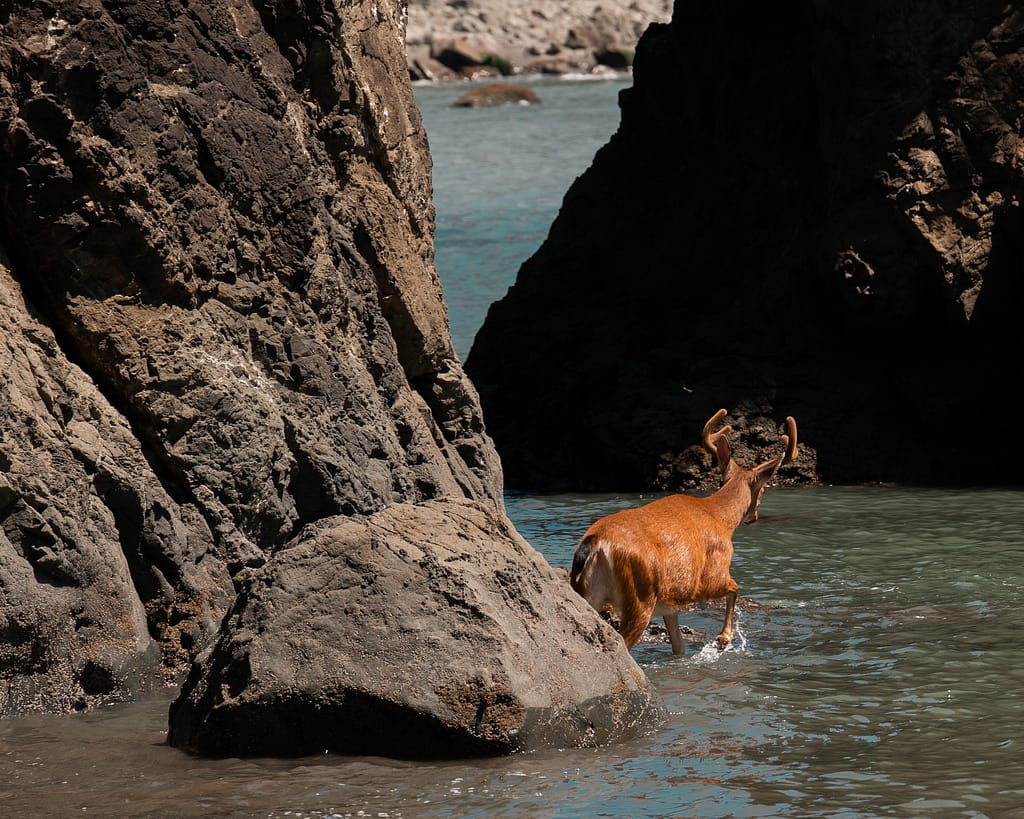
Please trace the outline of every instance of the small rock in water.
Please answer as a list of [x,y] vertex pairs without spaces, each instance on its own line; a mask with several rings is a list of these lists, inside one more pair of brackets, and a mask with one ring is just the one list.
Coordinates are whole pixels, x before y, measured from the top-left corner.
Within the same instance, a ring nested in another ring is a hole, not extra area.
[[541,100],[532,89],[524,85],[505,83],[489,83],[477,87],[469,91],[454,102],[452,107],[486,107],[513,103],[524,104],[540,104]]

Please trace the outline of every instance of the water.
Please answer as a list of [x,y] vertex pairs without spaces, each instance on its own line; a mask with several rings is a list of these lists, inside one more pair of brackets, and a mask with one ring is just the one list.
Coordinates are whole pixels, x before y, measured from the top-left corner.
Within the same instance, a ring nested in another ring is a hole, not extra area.
[[629,79],[607,79],[571,82],[561,79],[547,79],[529,83],[541,99],[541,105],[512,105],[495,108],[451,108],[452,103],[468,89],[468,84],[417,85],[414,93],[427,130],[434,167],[435,235],[436,265],[442,280],[455,350],[463,361],[491,303],[501,298],[513,282],[520,265],[541,245],[571,183],[588,168],[595,153],[618,128],[618,92],[630,84]]
[[[145,701],[68,717],[34,716],[0,721],[0,816],[336,817],[445,817],[531,819],[550,817],[1011,817],[1024,805],[1024,661],[1017,622],[1024,583],[1024,493],[1010,490],[946,491],[900,488],[770,489],[757,524],[738,530],[733,573],[748,604],[739,608],[735,646],[722,654],[698,642],[677,658],[664,642],[642,642],[632,652],[670,708],[668,723],[641,740],[602,749],[553,751],[471,762],[417,763],[323,755],[299,760],[199,760],[166,746],[166,715],[173,688]],[[439,267],[449,304],[456,348],[463,357],[489,303],[504,294],[519,266],[542,241],[564,191],[617,126],[616,96],[623,82],[539,83],[542,107],[451,110],[450,103],[466,86],[416,88],[435,156]],[[636,495],[508,495],[506,508],[520,532],[556,566],[568,567],[575,542],[591,521],[602,515],[649,499]],[[722,613],[710,608],[685,615],[681,622],[715,639]]]
[[[677,658],[665,642],[641,642],[633,653],[670,708],[669,722],[642,740],[602,749],[550,751],[482,761],[427,763],[321,756],[298,760],[197,760],[165,745],[166,708],[175,691],[149,701],[71,717],[36,716],[0,722],[0,815],[362,817],[822,817],[1011,817],[1024,805],[1024,665],[1017,617],[1024,585],[1022,562],[1024,493],[1008,490],[951,491],[889,488],[770,489],[758,523],[738,530],[733,571],[743,595],[761,605],[740,607],[736,646],[721,654],[699,643]],[[577,537],[595,517],[646,500],[638,496],[508,496],[508,511],[517,527],[554,565],[567,566]],[[721,610],[707,609],[684,615],[682,624],[705,631],[710,642],[720,626]]]

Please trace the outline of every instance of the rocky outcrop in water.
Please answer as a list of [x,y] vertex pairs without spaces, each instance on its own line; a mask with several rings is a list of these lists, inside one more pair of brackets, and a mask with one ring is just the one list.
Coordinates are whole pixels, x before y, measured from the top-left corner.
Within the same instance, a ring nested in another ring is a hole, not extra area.
[[1024,12],[1013,3],[937,0],[909,5],[877,1],[849,6],[810,2],[755,7],[708,2],[677,3],[672,24],[651,26],[638,47],[633,86],[621,95],[621,127],[570,191],[544,245],[524,264],[507,296],[492,307],[466,361],[503,460],[507,487],[540,489],[685,488],[703,484],[708,456],[696,444],[702,423],[720,406],[730,407],[740,445],[760,459],[786,414],[798,418],[803,446],[794,478],[832,482],[1016,483],[1021,437],[1009,431],[994,448],[989,428],[1015,400],[1007,366],[1019,344],[1012,329],[1024,304],[1024,152],[1020,102],[1024,97]]
[[540,104],[541,100],[535,92],[527,86],[518,84],[494,82],[475,87],[461,96],[453,103],[453,107],[490,107],[511,104],[522,104],[527,105]]
[[[265,585],[287,575],[290,593],[311,624],[302,644],[308,656],[352,657],[383,698],[394,681],[388,664],[348,646],[344,611],[321,608],[321,573],[343,575],[349,544],[368,562],[379,541],[352,536],[370,525],[358,521],[401,504],[401,520],[437,549],[457,537],[464,562],[495,552],[524,576],[537,572],[538,557],[512,537],[502,514],[500,465],[482,424],[478,400],[453,351],[433,257],[430,159],[405,67],[401,3],[319,3],[108,1],[7,3],[0,12],[0,484],[0,715],[31,708],[67,710],[129,697],[141,686],[174,677],[223,629],[181,697],[223,714],[210,678],[253,626],[265,633],[261,650],[303,664],[273,640],[288,640],[252,603],[279,590]],[[303,674],[303,690],[329,713],[341,678],[288,669],[282,662],[229,689],[231,698],[258,696]],[[654,695],[621,652],[610,660],[632,683],[616,691],[616,704],[648,703]],[[579,630],[563,645],[599,678],[610,654]],[[441,642],[417,647],[418,657],[457,689],[461,667],[444,674],[451,651]],[[489,515],[476,529],[445,532],[446,509],[457,512],[468,498]],[[473,646],[480,669],[498,665],[508,638],[492,637]],[[576,603],[550,572],[537,575],[529,592]],[[564,623],[535,618],[522,627],[539,642],[563,633]],[[263,699],[247,716],[254,731],[283,717]],[[298,586],[292,564],[314,553],[321,571]],[[476,668],[469,687],[481,703],[495,694]],[[413,719],[397,696],[386,719]],[[590,688],[557,692],[565,701],[588,700]],[[521,695],[516,685],[497,679],[502,695]],[[347,533],[322,542],[311,531]]]

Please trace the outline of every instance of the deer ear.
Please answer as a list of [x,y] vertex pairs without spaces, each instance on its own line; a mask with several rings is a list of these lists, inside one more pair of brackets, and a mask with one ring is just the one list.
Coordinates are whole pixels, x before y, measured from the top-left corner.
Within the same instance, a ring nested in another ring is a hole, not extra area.
[[778,469],[781,464],[781,457],[770,460],[754,468],[757,484],[766,484],[773,478]]
[[716,450],[716,454],[719,468],[724,477],[727,473],[732,459],[730,446],[727,439],[724,435],[719,437],[715,444]]

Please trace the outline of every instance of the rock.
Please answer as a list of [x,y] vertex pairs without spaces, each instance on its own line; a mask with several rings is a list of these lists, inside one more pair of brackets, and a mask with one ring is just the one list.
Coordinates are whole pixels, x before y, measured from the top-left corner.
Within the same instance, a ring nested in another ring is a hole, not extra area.
[[527,105],[540,104],[541,100],[531,88],[522,85],[506,83],[489,83],[479,86],[467,92],[461,96],[453,103],[453,107],[489,107],[510,104],[523,104]]
[[0,220],[0,559],[0,717],[31,709],[69,712],[129,698],[193,668],[170,717],[173,743],[206,753],[293,754],[325,749],[396,754],[499,753],[545,745],[610,742],[657,722],[664,710],[619,639],[513,531],[503,512],[500,463],[483,425],[477,394],[453,351],[433,256],[430,158],[406,68],[401,2],[326,3],[133,0],[117,3],[23,4],[4,12],[0,41]]
[[162,683],[213,635],[235,592],[225,564],[209,551],[213,536],[195,508],[178,503],[164,487],[125,417],[109,402],[84,370],[68,360],[55,334],[27,305],[6,253],[0,250],[0,561],[0,715],[33,710],[76,711],[136,696]]
[[488,52],[483,48],[475,45],[465,40],[452,40],[441,43],[435,43],[431,51],[431,57],[453,71],[457,73],[467,68],[481,66],[486,63]]
[[532,750],[544,747],[594,746],[635,735],[658,724],[666,716],[660,700],[615,633],[570,588],[563,575],[547,565],[493,510],[476,502],[451,500],[411,505],[395,504],[367,519],[333,518],[310,528],[252,575],[229,616],[221,639],[198,661],[170,712],[169,744],[208,755],[314,754],[325,751],[413,758],[449,758]]
[[[563,44],[568,49],[584,49],[595,54],[607,50],[624,42],[634,43],[643,30],[628,33],[624,36],[624,28],[622,16],[608,7],[600,6],[595,8],[592,14],[569,29]],[[648,22],[653,22],[654,18]]]
[[410,79],[414,81],[435,81],[457,79],[459,75],[433,57],[428,46],[408,46],[408,64]]
[[389,505],[449,496],[470,497],[502,510],[501,467],[483,427],[478,399],[452,348],[439,281],[433,263],[430,163],[426,140],[407,76],[400,3],[358,2],[337,17],[331,3],[186,3],[132,3],[22,4],[4,13],[0,37],[0,194],[6,254],[0,269],[2,299],[0,395],[0,714],[32,707],[62,710],[133,696],[135,670],[158,684],[187,666],[209,640],[243,579],[309,524],[341,514],[370,514]]
[[490,49],[462,40],[432,44],[430,52],[431,59],[445,67],[455,77],[470,80],[496,76],[511,73],[512,69],[509,60],[494,49]]
[[569,191],[544,244],[521,268],[506,297],[492,306],[466,360],[502,458],[507,488],[545,490],[689,490],[707,474],[707,455],[693,446],[704,420],[720,405],[732,408],[740,444],[757,454],[788,413],[800,419],[802,460],[782,478],[842,483],[878,482],[1014,484],[1024,439],[1012,432],[1000,437],[999,459],[963,428],[990,422],[994,408],[1015,406],[1005,368],[1007,350],[1016,349],[1015,318],[1024,306],[1021,136],[1018,107],[1024,85],[1024,18],[1012,7],[994,0],[969,8],[951,0],[930,0],[914,10],[876,0],[854,6],[751,7],[722,4],[677,4],[674,21],[649,27],[636,52],[633,87],[620,94],[621,127]]

